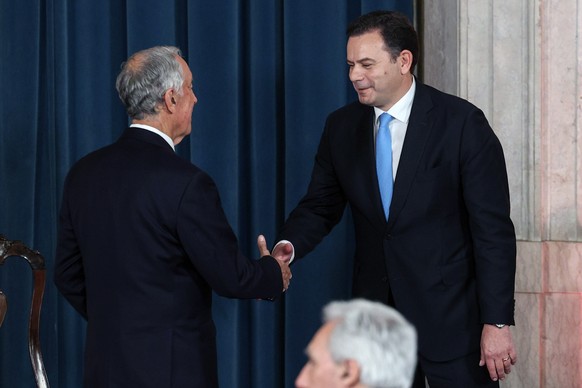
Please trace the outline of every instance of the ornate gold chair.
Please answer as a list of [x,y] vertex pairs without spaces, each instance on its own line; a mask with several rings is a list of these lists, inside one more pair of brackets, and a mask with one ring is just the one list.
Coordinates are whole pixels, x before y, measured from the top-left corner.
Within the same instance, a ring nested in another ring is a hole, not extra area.
[[[38,388],[48,388],[49,385],[42,357],[41,351],[39,334],[40,314],[46,279],[46,270],[43,256],[37,251],[32,250],[25,246],[22,242],[8,240],[2,235],[0,235],[0,265],[3,265],[7,257],[14,256],[19,256],[23,258],[28,262],[32,269],[34,282],[33,289],[30,313],[28,347],[33,370]],[[1,328],[7,309],[7,299],[5,294],[0,289],[0,326]]]

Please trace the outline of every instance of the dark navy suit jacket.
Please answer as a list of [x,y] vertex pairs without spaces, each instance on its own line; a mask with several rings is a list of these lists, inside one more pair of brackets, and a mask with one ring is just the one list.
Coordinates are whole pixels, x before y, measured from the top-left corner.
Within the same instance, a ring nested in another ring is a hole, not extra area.
[[335,111],[328,117],[318,150],[308,192],[291,213],[279,237],[292,241],[298,258],[310,252],[340,219],[347,202],[352,210],[356,239],[355,266],[353,276],[353,295],[392,304],[418,328],[419,350],[423,356],[436,361],[451,360],[479,349],[482,323],[514,323],[514,290],[516,247],[514,228],[510,218],[510,204],[506,168],[501,145],[481,111],[466,101],[417,82],[411,114],[396,177],[388,222],[384,219],[375,166],[373,129],[374,109],[356,102]]
[[77,311],[87,319],[87,332],[84,379],[85,387],[114,388],[143,387],[217,387],[215,329],[211,314],[212,289],[222,296],[237,298],[273,298],[280,294],[283,286],[280,268],[274,258],[267,256],[255,261],[245,258],[238,249],[237,240],[223,212],[216,186],[208,175],[192,164],[176,155],[168,144],[158,135],[142,129],[128,128],[116,143],[92,153],[77,162],[68,174],[64,189],[56,255],[55,282],[61,292]]

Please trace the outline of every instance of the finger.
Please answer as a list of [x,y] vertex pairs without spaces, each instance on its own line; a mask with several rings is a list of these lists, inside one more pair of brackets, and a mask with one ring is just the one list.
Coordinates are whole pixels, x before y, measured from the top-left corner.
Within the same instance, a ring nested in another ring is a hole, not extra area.
[[506,359],[508,360],[503,361],[504,371],[505,374],[507,374],[511,373],[511,364],[512,366],[510,359]]
[[511,365],[515,365],[517,362],[517,354],[515,352],[511,353],[511,351],[509,355],[510,359]]
[[283,292],[284,292],[288,289],[290,282],[290,277],[291,273],[288,266],[280,262],[279,263],[281,267],[283,284]]
[[497,360],[495,361],[496,367],[497,376],[499,380],[503,380],[505,377],[505,368],[504,364],[506,364],[501,360]]
[[493,381],[497,381],[498,379],[498,375],[496,366],[494,361],[490,359],[486,362],[486,364],[490,377]]
[[267,248],[267,245],[265,237],[263,235],[259,235],[257,240],[257,244],[259,252],[261,257],[266,256],[271,254]]

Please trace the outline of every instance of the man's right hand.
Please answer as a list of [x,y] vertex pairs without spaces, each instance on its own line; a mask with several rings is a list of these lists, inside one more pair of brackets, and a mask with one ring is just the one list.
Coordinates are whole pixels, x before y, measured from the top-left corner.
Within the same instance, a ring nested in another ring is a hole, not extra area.
[[[288,289],[292,275],[291,271],[289,267],[289,263],[292,251],[292,247],[291,244],[282,244],[274,250],[272,255],[280,266],[282,275],[283,287],[283,293]],[[262,235],[258,235],[257,244],[261,257],[264,256],[271,255],[271,254],[267,248],[266,238]]]
[[281,268],[283,283],[283,292],[285,292],[288,288],[290,284],[290,281],[292,277],[292,274],[288,264],[282,261],[277,259],[277,261]]

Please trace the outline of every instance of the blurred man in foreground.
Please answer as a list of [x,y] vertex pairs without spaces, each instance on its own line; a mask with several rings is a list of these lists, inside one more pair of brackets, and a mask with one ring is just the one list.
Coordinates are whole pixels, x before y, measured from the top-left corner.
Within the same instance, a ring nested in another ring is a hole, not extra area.
[[322,388],[326,387],[333,388],[339,387],[370,388],[409,388],[412,383],[417,360],[417,340],[415,328],[403,318],[396,310],[383,304],[362,299],[357,299],[347,302],[333,302],[324,307],[324,323],[314,336],[307,349],[308,361],[296,379],[296,387],[301,388],[315,387]]

